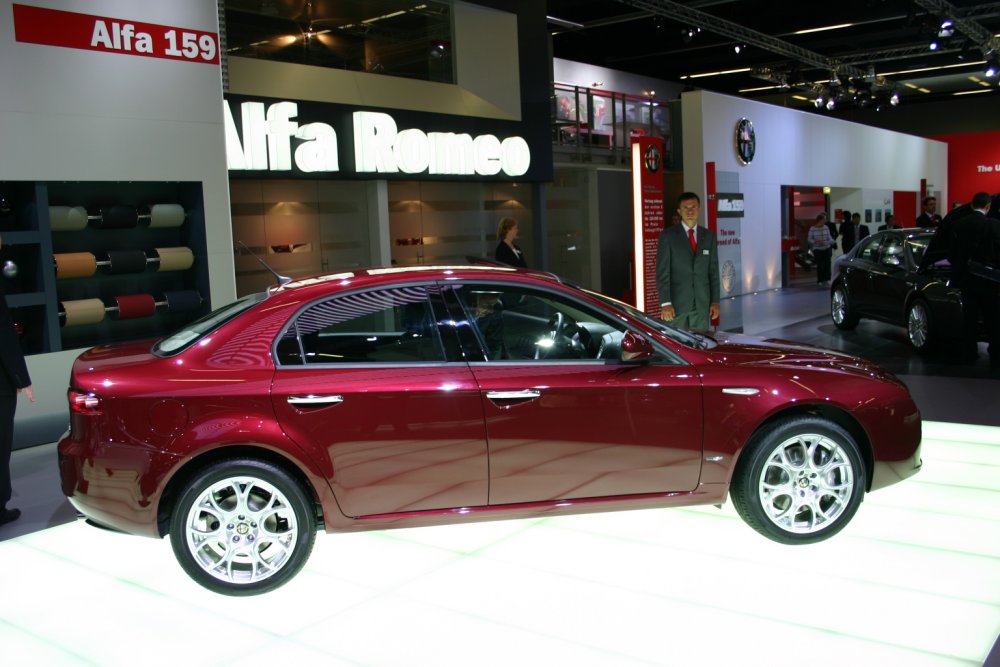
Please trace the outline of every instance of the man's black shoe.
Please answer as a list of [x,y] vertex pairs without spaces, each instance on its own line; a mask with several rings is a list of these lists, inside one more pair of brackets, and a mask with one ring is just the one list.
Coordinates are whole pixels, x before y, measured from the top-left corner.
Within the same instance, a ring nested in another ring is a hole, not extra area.
[[0,526],[14,521],[18,519],[21,515],[21,511],[19,509],[15,509],[3,509],[0,513]]

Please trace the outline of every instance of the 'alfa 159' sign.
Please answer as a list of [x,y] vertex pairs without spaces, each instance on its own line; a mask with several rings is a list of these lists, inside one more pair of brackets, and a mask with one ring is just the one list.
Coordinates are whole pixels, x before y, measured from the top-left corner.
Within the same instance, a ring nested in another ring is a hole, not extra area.
[[308,104],[310,113],[300,113],[300,107],[307,103],[244,101],[237,104],[228,99],[225,103],[225,130],[228,167],[231,172],[254,172],[319,174],[335,172],[344,175],[370,175],[384,178],[389,175],[421,175],[481,177],[517,177],[526,174],[531,163],[531,153],[527,142],[520,136],[499,137],[494,134],[401,127],[390,113],[350,109],[336,105]]

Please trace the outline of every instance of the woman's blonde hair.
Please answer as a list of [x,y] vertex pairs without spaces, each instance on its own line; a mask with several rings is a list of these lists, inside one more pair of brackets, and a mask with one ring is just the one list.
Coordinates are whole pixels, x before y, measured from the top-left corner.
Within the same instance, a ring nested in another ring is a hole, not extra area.
[[510,230],[519,224],[514,218],[508,217],[504,217],[500,219],[498,226],[497,235],[498,241],[503,241]]

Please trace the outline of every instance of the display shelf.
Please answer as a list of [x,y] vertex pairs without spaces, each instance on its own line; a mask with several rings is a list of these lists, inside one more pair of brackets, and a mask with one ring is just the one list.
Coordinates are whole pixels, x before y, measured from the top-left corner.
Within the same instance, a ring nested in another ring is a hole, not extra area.
[[[21,341],[26,353],[35,354],[166,335],[209,310],[202,189],[201,183],[169,182],[77,182],[21,183],[0,182],[3,207],[0,211],[0,270],[10,261],[18,268],[0,275],[10,309],[17,309],[23,330]],[[172,294],[172,306],[168,306],[166,294]]]

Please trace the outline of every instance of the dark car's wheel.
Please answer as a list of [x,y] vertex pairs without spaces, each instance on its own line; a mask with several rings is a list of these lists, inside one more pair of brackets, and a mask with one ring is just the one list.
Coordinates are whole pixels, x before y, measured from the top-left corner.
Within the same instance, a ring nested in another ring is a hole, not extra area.
[[910,343],[918,352],[926,352],[931,350],[934,342],[932,336],[930,311],[926,302],[920,299],[916,299],[910,305],[907,311],[907,332]]
[[171,542],[176,558],[188,575],[201,585],[217,593],[240,596],[268,592],[286,583],[303,567],[313,548],[316,526],[311,502],[300,484],[281,468],[260,460],[237,459],[215,463],[196,474],[174,506],[170,529]]
[[839,329],[846,330],[852,330],[858,326],[859,318],[853,313],[849,303],[847,292],[842,284],[838,284],[833,289],[831,296],[831,316],[834,323]]
[[747,524],[770,539],[785,544],[800,544],[818,542],[839,532],[851,519],[861,503],[866,486],[866,475],[857,445],[850,434],[836,424],[817,417],[796,417],[781,420],[763,428],[753,436],[737,465],[731,488],[731,495],[736,509]]

